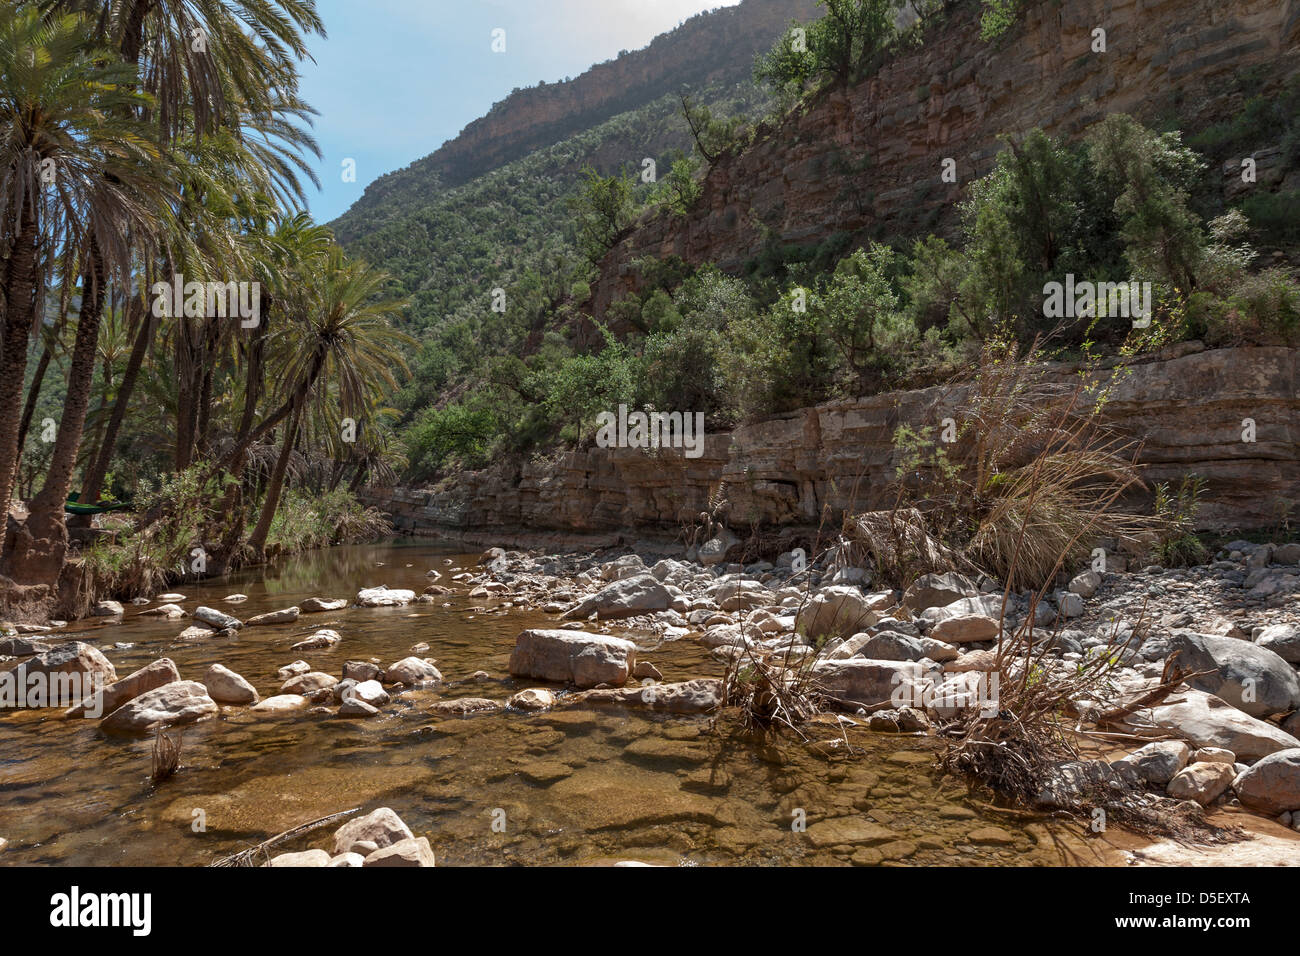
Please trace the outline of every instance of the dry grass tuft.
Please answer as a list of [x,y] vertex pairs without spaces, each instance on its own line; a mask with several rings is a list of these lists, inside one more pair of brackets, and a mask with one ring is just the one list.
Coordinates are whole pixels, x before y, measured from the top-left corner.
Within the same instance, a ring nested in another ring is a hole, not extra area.
[[179,770],[181,748],[184,736],[179,732],[173,737],[164,732],[161,726],[157,726],[152,749],[152,758],[151,781],[155,784],[161,783],[174,775]]

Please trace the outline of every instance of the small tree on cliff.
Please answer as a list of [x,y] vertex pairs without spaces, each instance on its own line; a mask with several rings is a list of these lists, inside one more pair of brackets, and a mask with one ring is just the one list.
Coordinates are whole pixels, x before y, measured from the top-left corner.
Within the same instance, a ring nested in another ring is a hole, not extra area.
[[636,211],[630,185],[625,177],[618,175],[603,177],[592,167],[584,167],[585,182],[581,191],[571,202],[576,221],[578,246],[586,258],[597,266],[611,248],[628,235]]

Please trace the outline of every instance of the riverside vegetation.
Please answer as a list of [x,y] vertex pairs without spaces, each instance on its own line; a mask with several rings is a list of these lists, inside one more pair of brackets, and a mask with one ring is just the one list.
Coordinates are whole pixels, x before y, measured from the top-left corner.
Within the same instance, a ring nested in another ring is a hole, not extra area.
[[[360,538],[386,529],[381,517],[357,504],[351,494],[369,477],[387,475],[397,460],[385,429],[385,396],[396,389],[410,339],[392,327],[404,303],[382,294],[385,274],[350,256],[301,210],[317,149],[308,129],[313,110],[298,97],[298,63],[323,26],[311,3],[206,4],[106,2],[7,3],[0,12],[0,207],[5,255],[0,398],[0,500],[23,500],[9,515],[0,555],[0,600],[9,617],[79,616],[96,597],[149,592],[185,575],[215,573],[286,551]],[[123,510],[94,529],[91,514]]]

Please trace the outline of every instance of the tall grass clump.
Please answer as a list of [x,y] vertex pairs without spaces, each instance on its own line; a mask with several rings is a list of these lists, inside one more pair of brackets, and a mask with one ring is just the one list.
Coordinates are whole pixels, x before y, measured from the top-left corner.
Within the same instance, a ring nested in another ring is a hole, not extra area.
[[858,546],[889,582],[903,588],[919,573],[956,568],[984,572],[1014,589],[1041,586],[1063,568],[1083,562],[1097,537],[1127,538],[1151,529],[1154,519],[1114,507],[1121,494],[1144,487],[1137,471],[1139,443],[1118,434],[1102,421],[1097,389],[1081,381],[1053,382],[1035,344],[1022,353],[1014,342],[999,339],[984,346],[972,381],[951,390],[947,410],[935,409],[936,422],[915,428],[899,427],[894,438],[899,464],[894,508],[853,517],[846,526],[847,544]]

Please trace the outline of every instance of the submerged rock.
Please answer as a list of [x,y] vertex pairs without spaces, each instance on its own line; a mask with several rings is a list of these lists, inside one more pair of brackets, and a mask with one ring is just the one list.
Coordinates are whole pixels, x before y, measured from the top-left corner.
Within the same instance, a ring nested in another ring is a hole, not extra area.
[[572,695],[564,700],[566,704],[587,703],[591,704],[606,703],[646,707],[654,710],[680,714],[700,714],[715,711],[722,704],[722,682],[718,679],[702,678],[679,682],[656,683],[634,688],[595,689]]
[[427,712],[435,715],[449,717],[463,717],[478,714],[486,714],[501,711],[504,706],[501,702],[485,698],[475,697],[466,697],[449,700],[442,700],[434,703],[427,708]]
[[167,603],[140,612],[140,616],[157,616],[169,619],[178,619],[186,616],[186,612],[179,605],[172,603]]
[[556,695],[547,689],[539,688],[528,688],[514,694],[508,701],[507,706],[520,710],[529,711],[540,711],[549,709],[556,704]]

